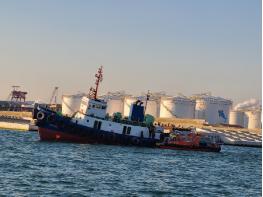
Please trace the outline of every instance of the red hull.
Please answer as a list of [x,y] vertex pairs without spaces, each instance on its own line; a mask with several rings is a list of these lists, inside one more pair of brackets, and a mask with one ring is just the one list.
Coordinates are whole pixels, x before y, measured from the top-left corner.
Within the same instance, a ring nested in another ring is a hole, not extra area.
[[80,137],[73,135],[68,134],[64,132],[56,131],[44,128],[40,128],[39,126],[38,133],[39,131],[40,140],[45,141],[62,141],[67,142],[84,143],[97,143],[93,140],[91,140],[87,138]]
[[184,150],[197,151],[213,152],[220,152],[221,148],[216,148],[206,147],[208,148],[200,147],[190,147],[184,146],[186,147],[178,146],[173,146],[165,145],[161,145],[157,147],[160,147],[158,148],[165,149],[180,150]]

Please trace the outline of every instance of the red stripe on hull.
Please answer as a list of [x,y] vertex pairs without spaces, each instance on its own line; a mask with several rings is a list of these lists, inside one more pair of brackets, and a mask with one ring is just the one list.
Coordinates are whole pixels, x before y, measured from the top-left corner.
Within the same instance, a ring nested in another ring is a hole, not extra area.
[[45,141],[61,141],[68,142],[85,143],[96,143],[95,141],[90,139],[77,136],[68,134],[64,132],[57,131],[39,127],[38,132],[39,132],[40,140]]

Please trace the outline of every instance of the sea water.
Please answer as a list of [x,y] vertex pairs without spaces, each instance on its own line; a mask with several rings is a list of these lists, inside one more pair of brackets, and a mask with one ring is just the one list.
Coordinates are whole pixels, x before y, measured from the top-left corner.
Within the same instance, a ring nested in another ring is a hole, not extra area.
[[41,142],[37,132],[28,132],[8,131],[0,130],[0,196],[199,196],[261,196],[261,175],[262,171],[261,166],[261,148],[223,146],[221,153],[200,152],[133,147],[83,144],[48,142]]

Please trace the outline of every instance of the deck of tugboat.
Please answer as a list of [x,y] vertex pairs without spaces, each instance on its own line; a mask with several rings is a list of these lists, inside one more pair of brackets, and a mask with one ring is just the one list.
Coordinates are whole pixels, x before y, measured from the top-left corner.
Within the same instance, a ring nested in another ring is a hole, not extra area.
[[[147,126],[145,122],[133,121],[132,121],[128,119],[117,119],[113,117],[110,116],[108,117],[103,118],[99,117],[86,114],[79,111],[77,112],[80,113],[86,116],[87,117],[96,118],[96,119],[109,121],[117,123],[125,124],[135,126],[147,127]],[[79,118],[77,118],[73,116],[74,117],[70,117],[74,120],[76,120]]]
[[[86,117],[97,118],[95,119],[109,121],[117,123],[130,125],[134,126],[147,127],[146,123],[145,122],[133,121],[126,119],[116,119],[113,117],[107,117],[103,118],[91,115],[86,114],[80,111],[76,112],[72,117],[64,116],[58,113],[47,108],[39,107],[38,106],[37,111],[43,111],[51,114],[61,118],[65,120],[71,121],[70,120],[74,122],[75,121],[79,119],[79,118],[76,117],[77,112],[78,113],[84,115]],[[37,113],[36,111],[35,113]]]

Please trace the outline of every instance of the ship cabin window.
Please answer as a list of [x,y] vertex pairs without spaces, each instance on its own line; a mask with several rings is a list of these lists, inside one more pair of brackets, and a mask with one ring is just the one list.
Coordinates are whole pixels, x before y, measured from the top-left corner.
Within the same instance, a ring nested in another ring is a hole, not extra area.
[[96,129],[100,130],[101,128],[101,126],[102,122],[100,121],[95,120],[93,128]]
[[128,127],[127,130],[127,134],[129,135],[131,131],[131,127]]
[[125,125],[123,128],[123,132],[122,132],[125,136],[126,132],[127,127]]
[[122,132],[125,136],[125,134],[130,135],[131,131],[131,127],[124,126],[123,128],[123,132]]

